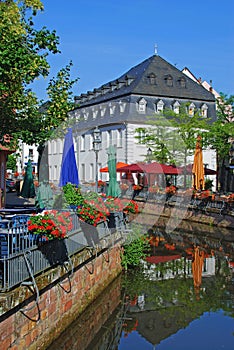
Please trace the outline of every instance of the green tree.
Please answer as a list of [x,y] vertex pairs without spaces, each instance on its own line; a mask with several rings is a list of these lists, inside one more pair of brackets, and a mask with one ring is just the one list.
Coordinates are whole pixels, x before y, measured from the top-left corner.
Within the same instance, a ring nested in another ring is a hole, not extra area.
[[0,2],[0,33],[1,37],[0,48],[0,114],[1,130],[0,137],[1,143],[4,143],[4,134],[10,134],[12,143],[16,144],[19,139],[29,144],[38,144],[39,158],[45,147],[44,143],[51,137],[54,131],[67,117],[67,112],[73,108],[72,95],[72,88],[79,78],[72,80],[70,73],[71,73],[72,61],[58,72],[56,77],[50,80],[47,88],[48,102],[40,101],[32,89],[33,83],[35,79],[48,77],[50,70],[50,66],[48,62],[48,54],[56,54],[60,52],[58,48],[59,39],[55,31],[50,31],[45,27],[39,30],[35,29],[33,19],[39,11],[43,10],[43,3],[39,0],[24,0],[20,1],[6,0]]
[[50,71],[50,67],[48,61],[48,54],[55,54],[60,52],[58,48],[59,39],[55,31],[50,31],[45,27],[36,31],[33,20],[39,10],[43,10],[43,3],[39,0],[26,0],[16,2],[12,0],[0,1],[0,33],[1,37],[0,48],[0,113],[1,131],[0,138],[3,139],[3,134],[10,134],[15,136],[30,144],[35,143],[41,144],[50,137],[51,131],[66,119],[68,110],[72,109],[71,94],[71,89],[78,79],[71,80],[70,73],[72,62],[58,72],[56,78],[52,78],[49,83],[47,90],[49,101],[46,105],[43,101],[39,101],[36,95],[32,90],[32,84],[35,79],[48,77]]
[[154,160],[165,163],[173,163],[178,165],[182,164],[186,165],[187,157],[193,153],[195,148],[197,133],[202,134],[208,130],[209,128],[208,120],[201,117],[198,111],[195,111],[191,116],[188,112],[188,104],[180,105],[180,111],[178,114],[171,110],[166,109],[162,115],[156,115],[148,118],[147,123],[151,125],[149,127],[137,129],[144,133],[144,137],[140,139],[138,136],[139,142],[145,144],[153,150],[152,157]]
[[[171,110],[166,109],[162,115],[156,115],[148,118],[147,123],[151,126],[138,129],[144,136],[143,138],[139,138],[139,142],[147,145],[152,151],[152,159],[162,163],[167,163],[179,165],[183,164],[186,168],[188,156],[192,155],[194,151],[198,133],[203,136],[210,128],[209,121],[200,116],[199,111],[195,111],[191,114],[189,114],[188,109],[189,103],[180,106],[180,110],[178,114]],[[184,185],[186,186],[186,176]]]
[[234,116],[234,95],[230,95],[229,97],[221,92],[220,97],[216,100],[217,106],[217,119],[211,126],[209,132],[204,135],[206,137],[206,141],[210,146],[211,148],[215,150],[217,155],[217,160],[218,176],[217,187],[220,183],[221,190],[225,190],[224,187],[224,181],[226,171],[226,167],[228,167],[229,160],[229,156],[230,144],[233,140],[234,134],[234,122],[233,124]]

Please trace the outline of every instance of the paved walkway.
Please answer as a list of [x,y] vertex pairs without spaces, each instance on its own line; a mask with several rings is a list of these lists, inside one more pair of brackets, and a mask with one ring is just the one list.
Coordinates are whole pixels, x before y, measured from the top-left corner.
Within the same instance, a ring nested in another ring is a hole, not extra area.
[[35,204],[35,198],[31,198],[27,199],[28,198],[18,197],[16,193],[17,192],[10,192],[6,194],[6,207],[19,206],[34,206]]

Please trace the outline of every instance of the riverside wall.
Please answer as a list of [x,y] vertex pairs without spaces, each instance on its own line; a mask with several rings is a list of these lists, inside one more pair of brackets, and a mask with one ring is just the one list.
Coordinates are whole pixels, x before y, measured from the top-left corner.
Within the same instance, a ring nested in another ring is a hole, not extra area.
[[[120,259],[121,246],[119,242],[107,248],[101,249],[96,248],[95,252],[88,249],[83,250],[71,257],[71,261],[73,266],[73,270],[59,266],[50,269],[37,276],[35,280],[39,290],[39,299],[37,304],[35,294],[31,288],[26,286],[20,286],[6,293],[0,295],[1,314],[0,319],[0,349],[25,350],[47,349],[48,347],[110,284],[121,272],[121,257]],[[107,297],[108,309],[108,316],[116,307],[116,296],[113,292]],[[102,315],[98,315],[101,317],[96,317],[93,322],[98,324]],[[115,301],[111,302],[112,296]]]

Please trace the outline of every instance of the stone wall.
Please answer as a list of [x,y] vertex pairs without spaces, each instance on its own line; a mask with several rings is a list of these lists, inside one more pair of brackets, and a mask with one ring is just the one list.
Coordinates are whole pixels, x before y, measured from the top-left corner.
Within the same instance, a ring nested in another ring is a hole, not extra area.
[[92,251],[85,249],[72,257],[73,273],[67,272],[65,268],[59,267],[51,269],[36,277],[36,281],[40,294],[38,305],[35,301],[35,293],[28,287],[22,286],[0,296],[2,314],[0,319],[1,323],[0,331],[1,349],[24,350],[46,349],[81,313],[121,272],[121,262],[120,255],[121,247],[118,243],[109,248]]

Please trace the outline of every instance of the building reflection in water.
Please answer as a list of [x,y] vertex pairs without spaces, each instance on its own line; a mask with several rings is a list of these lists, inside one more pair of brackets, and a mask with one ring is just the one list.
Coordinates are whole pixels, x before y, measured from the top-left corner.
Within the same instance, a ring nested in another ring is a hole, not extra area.
[[[193,320],[199,320],[204,313],[224,311],[225,315],[233,317],[233,286],[232,282],[234,253],[234,243],[232,238],[232,233],[222,240],[218,237],[199,235],[181,231],[167,234],[158,228],[150,232],[152,254],[142,264],[142,270],[124,274],[115,280],[112,284],[85,312],[48,350],[74,350],[115,350],[119,348],[128,349],[120,346],[132,334],[139,334],[146,342],[151,344],[154,349],[162,340],[168,339],[179,331],[189,326]],[[195,270],[199,267],[194,265],[196,261],[200,266],[196,273],[201,275],[195,277]],[[134,344],[131,344],[129,348],[134,348]]]

